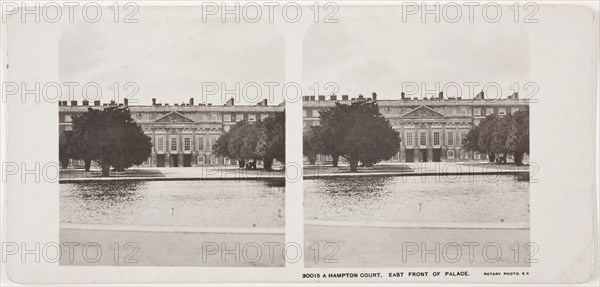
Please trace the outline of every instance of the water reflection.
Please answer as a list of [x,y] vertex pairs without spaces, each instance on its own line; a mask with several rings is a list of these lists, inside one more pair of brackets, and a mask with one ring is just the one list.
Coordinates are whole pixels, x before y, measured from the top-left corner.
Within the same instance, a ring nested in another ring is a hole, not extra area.
[[430,222],[529,222],[529,184],[512,176],[504,176],[490,180],[482,176],[464,176],[455,180],[449,181],[433,177],[369,177],[333,178],[304,181],[305,201],[305,218],[310,219],[371,221]]
[[150,181],[113,181],[111,182],[92,182],[81,184],[60,184],[60,222],[99,224],[149,225],[212,227],[284,227],[284,189],[280,182],[258,181]]

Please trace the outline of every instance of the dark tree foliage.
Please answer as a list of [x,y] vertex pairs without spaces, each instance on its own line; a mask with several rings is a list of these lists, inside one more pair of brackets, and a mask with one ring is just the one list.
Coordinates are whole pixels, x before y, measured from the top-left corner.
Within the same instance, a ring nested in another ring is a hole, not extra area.
[[331,154],[334,158],[338,155],[344,156],[350,163],[350,171],[357,171],[359,161],[366,166],[371,166],[379,161],[391,158],[398,151],[401,139],[398,132],[393,129],[388,121],[379,111],[378,105],[374,102],[368,101],[358,101],[349,105],[337,103],[335,107],[330,108],[320,113],[320,127],[314,129],[321,155],[322,154]]
[[150,138],[144,134],[141,128],[132,118],[128,108],[118,107],[110,107],[103,110],[95,110],[90,107],[87,112],[73,116],[73,130],[65,133],[67,140],[70,157],[74,159],[83,159],[86,163],[86,168],[90,168],[88,162],[95,161],[102,167],[102,176],[109,176],[110,167],[112,166],[115,170],[120,171],[135,165],[139,165],[150,156],[152,144]]
[[267,170],[271,170],[273,161],[275,159],[281,162],[285,162],[285,113],[277,113],[275,116],[264,119],[260,124],[261,132],[259,136],[257,148],[258,152],[263,158],[264,168]]
[[479,125],[470,130],[466,137],[461,144],[466,150],[475,151],[488,155],[490,162],[494,162],[497,157],[500,157],[504,162],[507,154],[513,154],[515,164],[521,165],[524,153],[529,153],[529,110],[519,111],[512,114],[501,117],[494,115],[490,115],[481,121]]
[[285,115],[278,112],[275,116],[267,118],[260,122],[250,123],[243,121],[238,122],[227,132],[220,136],[215,145],[214,149],[218,155],[237,159],[239,166],[243,168],[247,160],[253,160],[262,159],[264,164],[264,169],[270,170],[274,159],[285,163]]
[[315,133],[315,129],[320,128],[317,126],[311,127],[309,126],[304,128],[303,133],[303,155],[309,159],[309,164],[315,164],[319,150],[319,144],[316,137]]

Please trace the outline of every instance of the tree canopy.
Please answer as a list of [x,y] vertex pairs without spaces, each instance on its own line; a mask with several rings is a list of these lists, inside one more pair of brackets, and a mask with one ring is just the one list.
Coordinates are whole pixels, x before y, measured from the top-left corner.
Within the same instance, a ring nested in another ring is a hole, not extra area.
[[518,111],[508,115],[500,117],[491,114],[481,121],[479,125],[470,130],[467,135],[463,140],[462,145],[465,149],[482,153],[487,154],[491,163],[497,156],[509,154],[513,155],[515,164],[521,165],[524,153],[529,153],[529,110],[527,109],[522,111]]
[[274,159],[285,163],[285,113],[276,113],[273,117],[269,117],[255,123],[249,123],[243,120],[238,122],[230,128],[230,130],[222,134],[217,141],[214,147],[215,152],[219,155],[228,157],[233,159],[237,159],[240,167],[244,166],[246,160],[262,159],[264,164],[264,168],[268,170],[272,169],[272,163]]
[[62,161],[66,157],[74,159],[92,160],[98,162],[102,168],[102,176],[108,176],[111,165],[117,170],[123,170],[134,165],[139,165],[150,156],[152,144],[150,138],[144,134],[141,128],[132,118],[128,108],[120,107],[109,107],[102,110],[95,110],[90,107],[87,112],[72,116],[73,126],[72,131],[65,131],[64,145],[58,152],[68,153],[60,156]]
[[335,159],[339,154],[350,162],[350,171],[356,171],[360,160],[365,166],[370,166],[382,160],[391,158],[399,149],[401,140],[398,132],[393,129],[388,121],[380,112],[376,102],[368,101],[357,101],[349,105],[338,103],[333,107],[320,112],[320,126],[312,127],[316,139],[312,141],[320,154],[331,154]]

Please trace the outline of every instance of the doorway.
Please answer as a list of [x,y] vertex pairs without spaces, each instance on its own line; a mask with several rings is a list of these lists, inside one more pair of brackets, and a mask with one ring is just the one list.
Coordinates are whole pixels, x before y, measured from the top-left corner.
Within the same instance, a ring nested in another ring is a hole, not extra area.
[[179,159],[178,154],[171,154],[170,156],[172,165],[170,166],[174,167],[178,167],[179,165]]
[[156,156],[157,166],[158,167],[165,167],[165,155],[163,154],[159,154]]
[[183,166],[186,167],[191,167],[191,161],[192,157],[191,154],[184,154],[183,161]]
[[414,162],[414,150],[412,149],[406,149],[405,154],[405,162]]
[[441,162],[441,149],[433,149],[433,162]]
[[420,151],[420,161],[423,162],[427,162],[428,160],[427,153],[429,152],[425,149],[421,150]]

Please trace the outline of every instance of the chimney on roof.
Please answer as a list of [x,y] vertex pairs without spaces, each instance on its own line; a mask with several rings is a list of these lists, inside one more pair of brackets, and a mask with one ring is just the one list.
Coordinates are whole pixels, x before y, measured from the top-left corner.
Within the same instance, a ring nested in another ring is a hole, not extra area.
[[303,101],[309,101],[310,97],[308,96],[303,96]]
[[342,95],[342,100],[347,101],[349,97],[348,95]]
[[60,101],[58,101],[58,106],[62,106],[62,102]]
[[372,92],[372,99],[373,101],[377,101],[377,93],[376,92]]
[[401,92],[401,100],[404,100],[405,98],[405,92]]
[[325,95],[320,95],[318,96],[319,100],[320,101],[325,101],[326,98]]
[[128,99],[126,98],[124,98],[124,105],[127,106],[128,106]]
[[337,100],[337,96],[335,95],[331,95],[330,98],[330,100],[335,101]]
[[76,100],[72,100],[71,102],[71,106],[77,106],[77,101]]
[[483,89],[482,91],[478,93],[475,97],[475,99],[479,99],[483,100],[484,98],[484,94]]
[[152,104],[153,106],[156,105],[156,98],[152,98]]
[[101,103],[100,100],[95,100],[94,102],[94,106],[100,106]]
[[263,100],[257,104],[260,106],[267,106],[267,99],[265,99]]
[[89,105],[89,101],[87,100],[83,100],[82,103],[83,106],[88,106]]
[[359,94],[358,99],[360,100],[364,99],[364,96],[361,94]]
[[227,101],[225,105],[228,106],[234,106],[234,99],[233,97],[231,98]]
[[444,99],[443,93],[441,90],[439,93],[439,99],[442,100]]
[[192,96],[189,100],[189,104],[190,106],[194,106],[194,99]]
[[111,100],[110,103],[111,106],[116,105],[115,101],[113,100]]
[[509,99],[513,99],[515,100],[519,99],[519,97],[518,92],[514,92],[510,97],[509,95]]

